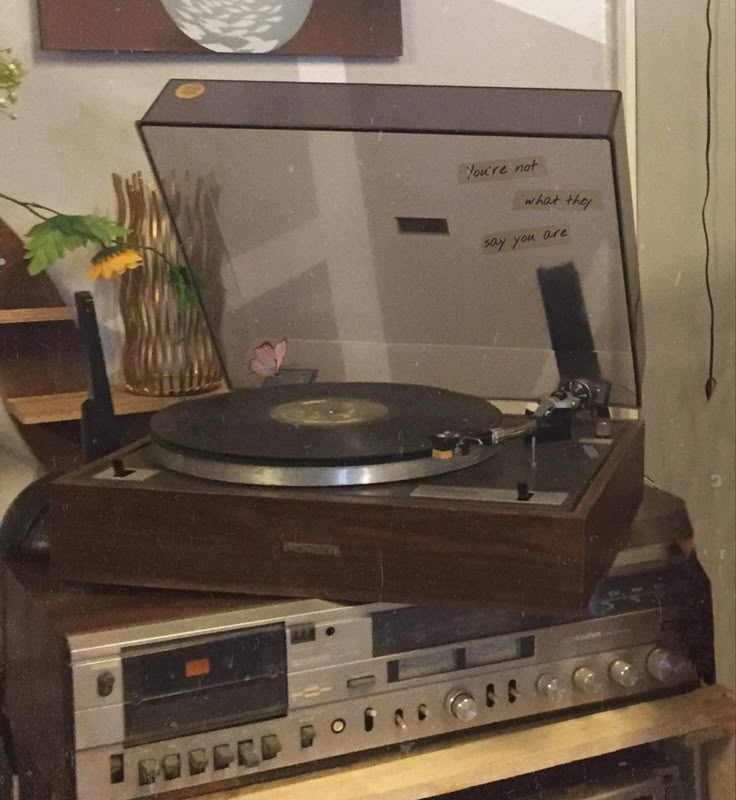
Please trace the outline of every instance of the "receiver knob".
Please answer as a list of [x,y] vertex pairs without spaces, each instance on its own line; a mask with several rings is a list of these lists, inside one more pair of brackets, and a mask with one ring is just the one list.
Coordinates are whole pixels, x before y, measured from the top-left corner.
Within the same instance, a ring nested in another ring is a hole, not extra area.
[[568,695],[568,691],[561,680],[550,673],[545,673],[538,678],[536,686],[538,692],[549,699],[556,703],[561,702],[566,699]]
[[478,712],[476,702],[474,698],[470,693],[461,690],[448,695],[447,704],[450,713],[457,719],[464,722],[469,722],[476,718]]
[[603,689],[603,682],[599,674],[585,666],[577,668],[573,674],[573,682],[576,689],[588,695],[597,695],[601,693]]
[[642,679],[639,670],[633,665],[621,659],[617,659],[609,666],[609,674],[612,680],[624,688],[631,689],[638,685]]
[[650,675],[660,682],[666,682],[674,679],[683,671],[686,666],[686,660],[679,654],[664,648],[658,647],[651,651],[646,660],[646,668]]

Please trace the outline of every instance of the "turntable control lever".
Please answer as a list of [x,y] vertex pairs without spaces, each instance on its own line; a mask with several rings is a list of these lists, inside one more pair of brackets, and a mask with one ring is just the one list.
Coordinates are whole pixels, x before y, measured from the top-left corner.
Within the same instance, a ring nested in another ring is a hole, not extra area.
[[641,682],[641,676],[639,670],[633,665],[621,659],[617,659],[609,666],[609,673],[612,680],[624,688],[631,689]]
[[651,651],[646,660],[646,668],[650,675],[660,682],[665,682],[674,678],[686,667],[686,660],[679,654],[664,648],[658,647]]
[[549,699],[556,703],[564,701],[568,696],[569,692],[561,680],[550,673],[544,673],[538,678],[536,686],[538,692]]
[[603,419],[596,422],[595,431],[596,437],[599,438],[607,439],[611,438],[611,425],[609,420]]
[[447,706],[451,714],[457,719],[464,722],[470,722],[476,718],[478,711],[476,701],[470,693],[460,690],[450,694],[447,699]]

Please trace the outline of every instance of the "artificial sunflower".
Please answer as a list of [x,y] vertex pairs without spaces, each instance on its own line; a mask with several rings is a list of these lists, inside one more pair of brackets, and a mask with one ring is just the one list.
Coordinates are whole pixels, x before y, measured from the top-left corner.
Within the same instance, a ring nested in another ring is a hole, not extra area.
[[25,252],[28,274],[35,275],[44,273],[67,254],[85,246],[93,246],[100,248],[92,258],[88,276],[92,281],[99,278],[110,279],[138,267],[143,263],[145,253],[150,252],[162,259],[168,267],[168,280],[175,290],[178,300],[184,308],[191,308],[195,297],[186,268],[181,264],[170,261],[165,255],[150,246],[131,244],[123,239],[132,233],[128,228],[109,218],[97,215],[69,215],[61,213],[52,208],[30,201],[23,201],[0,191],[0,198],[23,208],[41,220],[30,229],[25,237]]
[[100,278],[109,279],[126,271],[134,269],[140,266],[143,260],[141,254],[126,243],[116,243],[103,248],[92,257],[92,265],[88,273],[88,277],[93,280]]

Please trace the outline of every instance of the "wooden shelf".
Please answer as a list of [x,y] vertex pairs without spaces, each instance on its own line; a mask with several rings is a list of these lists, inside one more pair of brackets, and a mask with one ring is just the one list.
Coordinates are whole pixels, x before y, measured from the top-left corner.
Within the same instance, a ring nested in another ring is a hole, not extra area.
[[[26,425],[70,421],[79,419],[81,405],[88,395],[87,391],[47,395],[34,395],[25,397],[7,398],[6,405],[11,415],[19,422]],[[115,413],[120,416],[153,412],[188,398],[178,396],[174,397],[153,397],[134,395],[121,388],[113,387],[112,392]],[[221,393],[227,391],[225,386],[207,394]],[[205,394],[191,397],[209,396]]]
[[690,693],[561,721],[526,726],[509,731],[487,732],[476,737],[431,745],[418,744],[409,754],[366,759],[361,763],[262,784],[242,787],[203,795],[200,800],[341,800],[419,800],[621,750],[630,747],[682,736],[696,735],[699,741],[726,739],[734,733],[734,699],[723,688],[715,686],[696,690]]
[[14,324],[48,322],[53,322],[71,320],[76,320],[76,313],[74,308],[62,306],[50,307],[0,309],[0,325],[5,324]]

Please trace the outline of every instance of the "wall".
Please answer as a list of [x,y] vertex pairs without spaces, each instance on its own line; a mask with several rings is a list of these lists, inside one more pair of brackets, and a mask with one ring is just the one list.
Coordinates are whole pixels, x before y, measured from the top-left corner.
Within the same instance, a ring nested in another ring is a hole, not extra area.
[[705,187],[705,3],[690,1],[676,4],[658,0],[637,4],[639,246],[648,348],[648,365],[645,381],[645,413],[647,425],[647,472],[658,484],[686,498],[695,529],[699,552],[713,583],[718,649],[718,679],[733,688],[736,633],[736,520],[734,484],[735,400],[735,287],[734,115],[734,2],[715,0],[712,15],[716,38],[713,65],[715,107],[712,156],[713,183],[707,216],[712,242],[711,274],[717,313],[715,370],[719,386],[709,403],[704,394],[708,355],[708,314],[704,283],[704,241],[700,217]]

